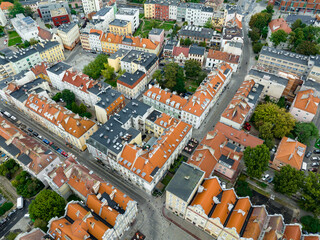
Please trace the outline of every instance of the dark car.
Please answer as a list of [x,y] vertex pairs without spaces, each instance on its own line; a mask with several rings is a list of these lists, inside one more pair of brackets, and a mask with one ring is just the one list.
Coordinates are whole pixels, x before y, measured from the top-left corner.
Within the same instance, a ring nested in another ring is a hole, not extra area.
[[312,152],[313,151],[308,151],[305,156],[307,158],[309,158],[311,156]]
[[33,134],[36,138],[39,134],[37,132],[33,132]]
[[320,149],[316,149],[312,152],[315,154],[320,154]]
[[32,132],[34,131],[30,128],[28,128],[29,133],[30,132]]

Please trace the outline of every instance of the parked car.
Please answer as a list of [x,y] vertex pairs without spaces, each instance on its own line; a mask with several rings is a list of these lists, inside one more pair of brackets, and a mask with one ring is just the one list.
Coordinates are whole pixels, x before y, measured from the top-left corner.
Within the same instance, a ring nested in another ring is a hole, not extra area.
[[61,154],[66,157],[68,157],[68,154],[64,151],[63,150]]
[[50,146],[54,144],[53,142],[50,142],[49,145]]
[[40,135],[36,137],[40,138],[38,139],[42,139],[44,138]]
[[12,211],[10,212],[9,213],[7,216],[9,219],[15,212]]
[[41,140],[46,144],[50,144],[51,143],[47,140],[45,139]]
[[29,133],[30,132],[32,132],[34,131],[30,128],[28,128]]
[[273,177],[271,177],[266,181],[269,183],[271,183],[273,181]]
[[269,174],[265,174],[262,178],[263,182],[264,181],[270,176]]
[[36,138],[39,134],[37,132],[33,132],[33,134]]
[[309,168],[308,171],[317,172],[318,170],[318,168]]
[[315,154],[320,154],[320,149],[316,149],[312,152]]
[[313,167],[318,167],[320,164],[319,162],[315,162],[310,165]]
[[7,221],[6,218],[2,218],[4,219],[0,220],[0,227],[2,225]]
[[61,154],[62,154],[63,150],[59,148],[55,150],[57,151],[57,152]]
[[319,161],[319,157],[312,157],[311,160],[314,161]]
[[1,157],[5,157],[6,155],[7,154],[2,154]]
[[53,149],[57,151],[59,148],[53,144],[51,145],[50,145]]
[[313,151],[308,151],[305,156],[307,158],[309,158],[311,156],[312,152]]
[[221,187],[224,191],[226,188],[226,183],[225,182],[221,182]]
[[244,125],[244,129],[248,131],[250,131],[251,127],[250,123],[248,122],[247,121]]

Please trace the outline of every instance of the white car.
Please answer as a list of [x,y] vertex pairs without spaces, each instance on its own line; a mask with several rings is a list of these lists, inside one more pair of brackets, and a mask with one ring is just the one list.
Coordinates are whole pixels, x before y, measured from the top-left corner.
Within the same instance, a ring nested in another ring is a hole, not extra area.
[[267,174],[263,176],[262,179],[264,181],[271,175]]

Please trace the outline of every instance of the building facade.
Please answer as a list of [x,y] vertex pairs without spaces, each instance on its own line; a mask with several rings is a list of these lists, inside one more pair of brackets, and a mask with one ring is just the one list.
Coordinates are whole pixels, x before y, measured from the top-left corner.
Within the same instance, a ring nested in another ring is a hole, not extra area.
[[59,27],[57,31],[57,32],[63,43],[64,48],[65,48],[68,50],[72,50],[75,46],[80,40],[80,33],[78,25],[75,23],[70,23],[68,24],[64,24]]

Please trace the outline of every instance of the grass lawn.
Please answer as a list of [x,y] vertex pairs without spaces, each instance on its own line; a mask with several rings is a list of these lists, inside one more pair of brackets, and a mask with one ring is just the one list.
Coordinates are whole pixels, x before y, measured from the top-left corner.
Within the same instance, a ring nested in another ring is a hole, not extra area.
[[314,147],[318,148],[319,150],[320,148],[320,138],[316,140]]
[[18,33],[15,31],[11,31],[7,32],[9,33],[9,38],[19,37]]
[[144,24],[141,22],[139,27],[134,34],[134,36],[140,36],[145,38],[148,37],[148,33],[153,29],[151,28],[158,28],[163,29],[166,31],[168,31],[174,27],[175,21],[164,21],[152,19],[143,19],[144,23]]
[[10,31],[8,32],[9,36],[8,46],[13,46],[17,44],[18,43],[22,43],[22,39],[21,38],[16,31]]
[[52,29],[52,26],[49,24],[45,24],[45,25],[48,29]]

